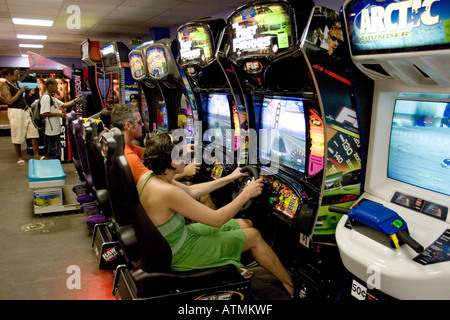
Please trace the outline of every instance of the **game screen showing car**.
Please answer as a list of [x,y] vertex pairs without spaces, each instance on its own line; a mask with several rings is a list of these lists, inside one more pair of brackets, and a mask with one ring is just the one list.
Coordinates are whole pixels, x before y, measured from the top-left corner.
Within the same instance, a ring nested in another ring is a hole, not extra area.
[[249,7],[242,10],[233,15],[229,20],[231,27],[231,54],[234,58],[238,58],[249,55],[272,55],[283,52],[290,47],[294,41],[292,33],[293,29],[288,7],[283,4],[264,4]]
[[303,100],[291,97],[264,97],[261,110],[261,114],[259,135],[260,139],[259,144],[260,158],[269,161],[275,161],[282,165],[298,171],[304,173],[306,164],[306,127]]
[[210,34],[206,26],[202,25],[190,25],[183,28],[179,31],[177,35],[177,39],[180,45],[180,64],[191,63],[197,63],[202,64],[210,62],[214,59],[214,54]]
[[388,170],[387,174],[389,178],[450,196],[450,103],[441,101],[407,100],[396,99],[394,108],[389,149]]

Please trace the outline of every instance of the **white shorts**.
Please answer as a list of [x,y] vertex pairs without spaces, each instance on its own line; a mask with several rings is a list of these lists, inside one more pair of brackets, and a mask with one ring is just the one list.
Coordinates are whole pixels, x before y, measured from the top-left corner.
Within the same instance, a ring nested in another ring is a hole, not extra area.
[[28,110],[26,111],[21,109],[13,108],[8,108],[8,116],[10,124],[11,132],[11,140],[13,144],[22,144],[26,139],[35,138],[39,138],[39,133],[32,121]]

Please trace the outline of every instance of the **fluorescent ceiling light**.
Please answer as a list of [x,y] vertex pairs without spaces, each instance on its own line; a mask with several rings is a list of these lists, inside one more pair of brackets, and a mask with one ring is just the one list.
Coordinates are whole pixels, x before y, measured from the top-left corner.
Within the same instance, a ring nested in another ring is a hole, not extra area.
[[28,54],[21,54],[22,57],[27,57],[28,59]]
[[45,47],[41,44],[19,44],[19,47],[26,48],[42,48]]
[[24,39],[41,40],[45,40],[47,39],[47,35],[37,35],[21,34],[17,34],[17,38],[20,39]]
[[52,26],[54,21],[50,20],[30,19],[17,18],[12,18],[13,23],[16,24],[26,25],[41,26]]

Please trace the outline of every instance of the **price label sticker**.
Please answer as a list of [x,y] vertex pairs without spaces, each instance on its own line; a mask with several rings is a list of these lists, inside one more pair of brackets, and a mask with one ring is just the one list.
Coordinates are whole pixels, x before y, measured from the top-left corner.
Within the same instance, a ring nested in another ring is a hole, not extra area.
[[351,289],[351,295],[357,299],[360,300],[366,300],[367,294],[367,288],[363,285],[360,284],[360,283],[353,279]]

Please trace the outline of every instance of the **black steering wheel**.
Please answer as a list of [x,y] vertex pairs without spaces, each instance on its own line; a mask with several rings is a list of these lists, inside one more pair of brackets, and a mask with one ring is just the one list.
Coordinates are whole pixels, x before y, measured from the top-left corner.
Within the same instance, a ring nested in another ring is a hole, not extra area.
[[[248,173],[248,176],[243,178],[243,180],[241,181],[236,180],[233,186],[232,197],[233,201],[251,181],[253,178],[258,179],[259,179],[259,173],[255,167],[250,165],[241,168],[241,172],[244,173]],[[254,197],[245,203],[240,210],[240,212],[244,212],[246,211],[252,206]]]

